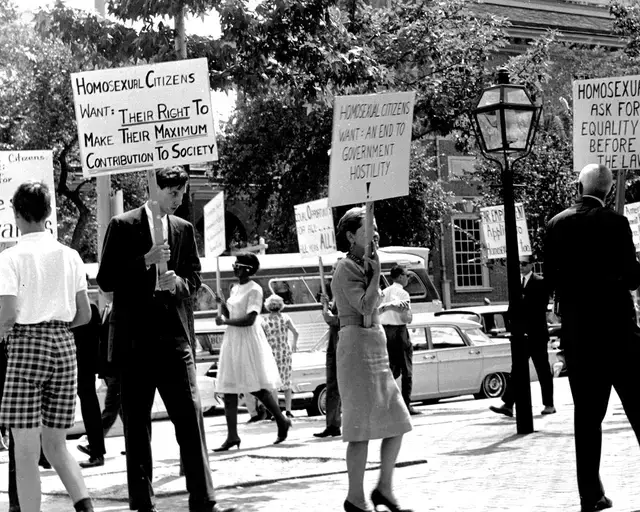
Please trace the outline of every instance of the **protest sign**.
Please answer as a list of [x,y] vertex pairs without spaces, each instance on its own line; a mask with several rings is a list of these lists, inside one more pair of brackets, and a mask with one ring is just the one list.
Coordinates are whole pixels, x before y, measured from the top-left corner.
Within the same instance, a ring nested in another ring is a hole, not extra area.
[[624,206],[624,214],[627,218],[629,222],[631,229],[636,252],[640,252],[640,202],[635,202]]
[[640,169],[640,76],[628,76],[626,77],[614,77],[585,80],[577,80],[573,82],[574,169],[577,173],[587,164],[598,163],[606,165],[613,171]]
[[87,177],[116,173],[137,171],[217,160],[217,150],[212,113],[207,58],[203,58],[148,65],[98,70],[71,74],[83,174]]
[[[506,241],[504,211],[504,205],[480,208],[482,233],[484,247],[488,259],[495,259],[506,258]],[[519,256],[524,256],[532,254],[531,244],[527,227],[524,206],[520,203],[515,203]]]
[[344,205],[368,202],[400,196],[409,195],[409,171],[410,149],[415,92],[401,92],[369,95],[335,96],[330,166],[329,189],[329,205],[333,207]]
[[26,181],[31,180],[43,181],[49,188],[51,195],[51,213],[45,222],[45,228],[57,239],[57,223],[55,193],[53,170],[53,155],[51,150],[43,150],[41,151],[0,151],[0,242],[6,242],[19,239],[19,232],[15,222],[14,214],[11,204],[12,197],[19,185]]
[[204,218],[205,228],[204,232],[205,238],[205,257],[214,257],[218,256],[224,252],[226,248],[224,200],[224,192],[221,191],[204,206]]
[[317,256],[336,251],[336,246],[333,216],[331,208],[329,207],[327,198],[323,198],[318,200],[294,206],[299,249],[300,254]]

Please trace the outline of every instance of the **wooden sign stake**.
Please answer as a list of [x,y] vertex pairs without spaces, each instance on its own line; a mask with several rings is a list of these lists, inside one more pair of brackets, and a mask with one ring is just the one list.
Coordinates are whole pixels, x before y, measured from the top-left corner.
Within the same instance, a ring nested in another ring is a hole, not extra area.
[[[323,295],[327,295],[327,290],[325,281],[325,277],[322,258],[321,256],[318,256],[319,266],[319,271],[321,288],[321,292]],[[323,303],[323,310],[326,314],[327,309],[327,305]]]
[[[165,243],[161,218],[162,217],[159,206],[158,200],[159,194],[159,190],[157,182],[155,169],[147,169],[147,175],[149,191],[149,203],[153,218],[153,238],[155,242],[155,245],[162,245]],[[158,274],[161,275],[167,272],[167,263],[163,262],[157,265]]]
[[[365,255],[370,259],[373,255],[373,244],[374,222],[374,202],[372,201],[366,203],[365,231]],[[363,321],[363,327],[371,327],[372,323],[372,315],[365,315]],[[365,261],[365,272],[369,272],[371,270]]]
[[[221,286],[220,260],[219,256],[217,256],[216,259],[216,292],[218,296],[222,297]],[[218,304],[218,316],[221,317],[222,315],[222,304]]]

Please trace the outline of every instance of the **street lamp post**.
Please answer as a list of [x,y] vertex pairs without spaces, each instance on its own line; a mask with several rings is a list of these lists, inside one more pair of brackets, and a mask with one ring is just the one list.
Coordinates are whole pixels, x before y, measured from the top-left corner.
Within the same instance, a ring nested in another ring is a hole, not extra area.
[[484,156],[498,164],[502,171],[503,196],[504,206],[508,285],[509,313],[511,330],[512,378],[510,384],[515,388],[517,433],[526,434],[533,432],[533,424],[528,356],[524,346],[524,333],[518,314],[522,296],[519,268],[519,257],[512,168],[514,163],[528,155],[531,150],[541,111],[541,106],[535,104],[523,86],[509,84],[509,75],[504,68],[498,71],[498,84],[484,89],[472,111],[471,119],[478,143]]

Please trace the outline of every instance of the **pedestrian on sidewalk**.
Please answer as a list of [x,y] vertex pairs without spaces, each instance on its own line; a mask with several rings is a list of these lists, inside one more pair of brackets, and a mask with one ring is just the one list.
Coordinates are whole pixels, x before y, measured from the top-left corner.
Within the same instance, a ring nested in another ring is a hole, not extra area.
[[[522,298],[518,310],[513,312],[514,317],[513,321],[518,322],[524,333],[525,348],[535,367],[541,389],[543,406],[541,414],[546,415],[556,413],[553,397],[553,376],[550,368],[548,351],[549,335],[547,320],[547,311],[549,303],[549,293],[543,277],[533,272],[534,259],[530,256],[522,256],[520,260],[521,288]],[[503,403],[500,407],[490,406],[491,411],[511,417],[516,399],[513,373],[516,367],[512,367],[511,374],[506,390],[502,399]]]
[[[197,383],[193,346],[195,342],[192,302],[200,285],[200,262],[197,252],[193,225],[173,214],[182,203],[189,177],[181,166],[155,170],[158,188],[157,197],[151,198],[141,207],[117,216],[110,221],[105,238],[97,280],[101,290],[114,293],[110,326],[113,331],[111,359],[120,371],[129,500],[129,508],[144,512],[156,511],[153,487],[153,466],[151,442],[151,413],[156,389],[164,402],[169,418],[174,426],[189,495],[189,511],[194,512],[218,512],[222,510],[216,502],[207,450],[203,417]],[[155,234],[150,200],[157,200],[163,234]],[[167,265],[168,271],[159,274],[158,267],[162,263]]]
[[236,255],[236,261],[233,265],[234,276],[238,279],[238,284],[234,285],[227,301],[216,294],[216,301],[221,304],[223,316],[215,318],[218,325],[227,325],[220,353],[219,366],[217,378],[217,392],[224,394],[224,404],[227,427],[227,438],[220,447],[213,450],[217,452],[226,451],[236,446],[240,447],[241,440],[237,431],[238,394],[248,391],[260,400],[276,419],[278,430],[275,444],[279,444],[286,440],[292,421],[283,415],[271,392],[282,385],[277,365],[261,324],[260,314],[263,304],[263,290],[251,277],[259,270],[259,260],[255,254],[248,252],[241,252]]
[[340,324],[337,309],[334,302],[330,302],[329,296],[324,294],[320,296],[323,307],[323,315],[324,321],[329,325],[326,355],[326,428],[321,432],[314,433],[313,436],[320,438],[341,436],[342,419],[341,402],[337,379],[337,372],[336,351],[339,338]]
[[76,351],[78,374],[78,382],[77,393],[80,400],[81,412],[87,436],[89,449],[85,451],[78,444],[78,448],[89,456],[89,460],[80,463],[80,468],[90,468],[104,465],[105,446],[100,407],[95,385],[99,362],[99,342],[101,318],[99,310],[95,304],[91,304],[91,319],[89,323],[72,330],[76,346]]
[[[345,512],[360,512],[370,510],[364,491],[364,477],[370,439],[382,439],[380,456],[381,466],[379,480],[371,496],[374,507],[384,505],[390,510],[401,511],[393,494],[392,477],[404,434],[412,429],[409,413],[389,366],[385,333],[380,324],[378,313],[381,297],[379,286],[381,267],[377,252],[378,234],[375,226],[373,238],[374,253],[371,258],[365,256],[365,208],[351,208],[339,221],[336,238],[338,250],[348,252],[347,257],[338,262],[331,284],[332,293],[336,303],[341,327],[337,352],[337,374],[343,409],[343,441],[348,442],[346,457],[349,487],[344,506]],[[364,327],[364,317],[370,315],[372,320],[371,327]]]
[[626,217],[605,206],[605,200],[613,185],[613,175],[605,165],[589,164],[580,171],[578,189],[580,197],[577,203],[554,217],[548,222],[545,243],[545,280],[550,291],[555,292],[556,309],[562,320],[562,342],[567,363],[569,381],[574,403],[574,419],[577,477],[582,512],[601,510],[612,507],[612,502],[605,494],[599,472],[602,444],[602,422],[606,413],[612,386],[616,390],[636,437],[640,440],[640,404],[637,392],[637,362],[640,357],[640,332],[635,319],[635,311],[630,291],[640,287],[640,264],[637,259],[630,226]]
[[[291,384],[292,362],[292,353],[297,351],[297,345],[299,333],[290,317],[282,312],[285,306],[282,298],[276,294],[273,294],[265,300],[265,308],[268,313],[262,318],[262,326],[275,359],[282,384],[280,391],[284,391],[286,416],[292,419],[292,393]],[[273,395],[277,404],[278,402],[278,390],[274,390]],[[290,331],[293,336],[292,345],[289,344],[288,335]]]
[[405,289],[408,283],[408,276],[406,271],[402,266],[394,265],[390,272],[392,284],[383,291],[382,303],[379,308],[380,322],[384,329],[387,341],[387,349],[389,356],[390,368],[395,379],[401,378],[401,385],[402,395],[411,416],[421,414],[411,406],[412,379],[413,373],[413,348],[407,327],[412,320],[412,315],[410,307],[410,295]]
[[17,226],[21,235],[18,244],[0,253],[0,338],[6,338],[8,358],[6,376],[0,412],[0,423],[10,428],[15,455],[17,489],[21,512],[41,512],[41,484],[38,466],[41,445],[67,490],[77,511],[93,512],[93,507],[78,464],[68,451],[66,445],[66,431],[74,424],[77,377],[75,343],[70,329],[88,323],[91,314],[83,263],[77,252],[57,242],[47,228],[47,219],[51,212],[51,195],[45,183],[33,181],[21,184],[14,194],[12,202]]

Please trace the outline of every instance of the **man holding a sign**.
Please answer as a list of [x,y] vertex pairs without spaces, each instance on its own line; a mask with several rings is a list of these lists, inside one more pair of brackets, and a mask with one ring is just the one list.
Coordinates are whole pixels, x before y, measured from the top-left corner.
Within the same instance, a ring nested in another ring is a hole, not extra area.
[[[180,167],[158,169],[155,173],[159,190],[157,197],[162,223],[163,240],[154,240],[153,222],[149,204],[113,218],[108,227],[97,281],[102,290],[114,293],[111,324],[113,331],[113,358],[122,370],[121,388],[128,477],[129,503],[131,509],[147,512],[156,511],[152,487],[153,469],[151,446],[151,411],[156,388],[160,393],[176,432],[189,493],[189,510],[193,512],[222,512],[216,504],[208,458],[200,399],[197,387],[193,352],[194,336],[192,298],[200,285],[200,264],[196,248],[193,225],[172,215],[182,202],[188,179],[187,173]],[[161,274],[158,269],[163,266],[169,269]]]

